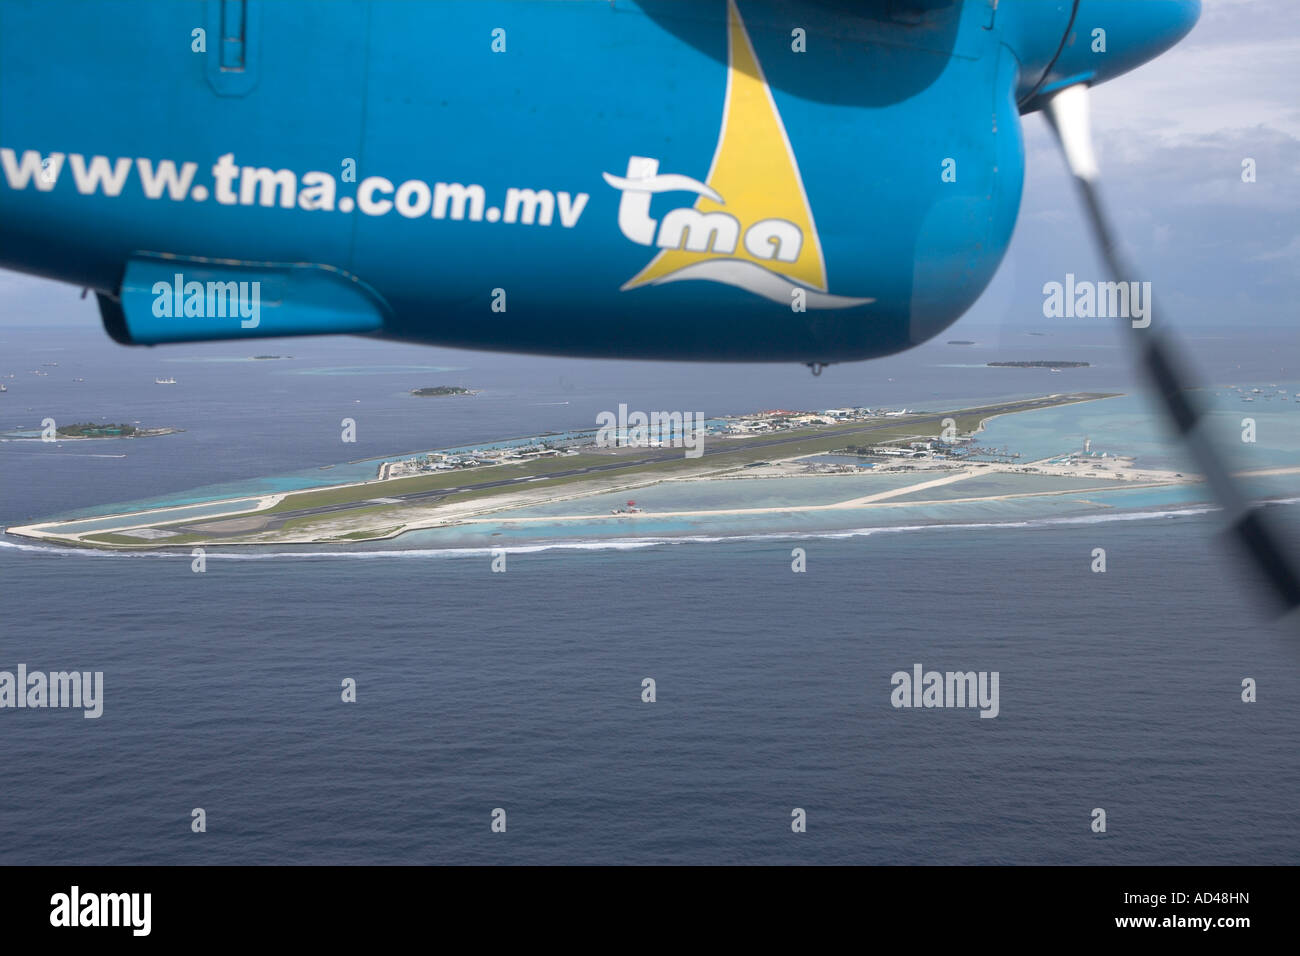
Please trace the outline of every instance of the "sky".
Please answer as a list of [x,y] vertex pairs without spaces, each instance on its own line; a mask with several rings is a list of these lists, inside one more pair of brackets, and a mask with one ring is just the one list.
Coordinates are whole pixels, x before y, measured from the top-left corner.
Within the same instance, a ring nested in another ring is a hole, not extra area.
[[[1155,296],[1180,327],[1203,330],[1286,326],[1296,321],[1294,305],[1300,298],[1300,37],[1300,4],[1295,0],[1205,0],[1201,20],[1189,36],[1162,57],[1093,90],[1094,137],[1102,168],[1102,187],[1118,231],[1141,278],[1152,282]],[[1043,284],[1073,273],[1078,278],[1105,278],[1085,231],[1078,200],[1051,133],[1041,115],[1023,116],[1027,177],[1016,232],[999,273],[981,299],[952,329],[1042,324]],[[0,271],[0,324],[99,324],[93,297],[79,300],[81,289]],[[1256,182],[1242,183],[1242,160],[1255,159]]]
[[[1294,0],[1203,0],[1202,17],[1192,32],[1170,51],[1125,75],[1094,88],[1092,95],[1093,135],[1101,169],[1101,188],[1127,257],[1178,326],[1199,329],[1294,325],[1300,288],[1300,5]],[[1104,279],[1055,138],[1042,115],[1023,116],[1026,159],[1025,189],[1015,236],[999,273],[983,297],[954,328],[1041,321],[1042,285],[1074,273],[1077,278]],[[1256,183],[1242,183],[1242,160],[1255,159]]]

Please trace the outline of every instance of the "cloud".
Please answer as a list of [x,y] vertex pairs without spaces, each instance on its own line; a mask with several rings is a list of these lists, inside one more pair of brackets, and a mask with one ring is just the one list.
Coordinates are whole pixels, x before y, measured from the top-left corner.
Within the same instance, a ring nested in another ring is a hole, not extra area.
[[[1300,115],[1295,90],[1300,87],[1300,43],[1293,0],[1207,0],[1201,22],[1187,39],[1161,57],[1092,91],[1094,134],[1102,172],[1102,189],[1122,243],[1142,277],[1157,283],[1156,294],[1176,312],[1179,325],[1217,324],[1229,310],[1248,323],[1294,323],[1292,304],[1300,295]],[[1025,117],[1026,182],[1019,224],[1003,269],[1014,279],[1014,290],[1002,290],[982,320],[1002,321],[1007,300],[1014,303],[1013,314],[1038,315],[1042,284],[1073,272],[1081,278],[1102,276],[1077,198],[1050,131],[1040,117]],[[1242,162],[1254,159],[1255,182],[1242,182]],[[992,304],[981,300],[974,312]]]
[[1300,102],[1294,92],[1300,85],[1300,34],[1294,0],[1205,0],[1201,20],[1186,38],[1162,56],[1109,83],[1096,87],[1093,97],[1095,124],[1100,135],[1107,136],[1123,131],[1145,131],[1173,147],[1192,139],[1240,128],[1264,127],[1300,138]]

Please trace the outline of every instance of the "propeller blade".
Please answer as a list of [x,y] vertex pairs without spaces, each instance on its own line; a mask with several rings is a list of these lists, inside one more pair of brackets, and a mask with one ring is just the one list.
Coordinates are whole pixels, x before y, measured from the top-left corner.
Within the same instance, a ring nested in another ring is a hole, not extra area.
[[[1300,609],[1300,576],[1292,559],[1279,542],[1277,534],[1259,506],[1251,504],[1229,472],[1223,455],[1215,446],[1203,421],[1203,412],[1189,390],[1191,380],[1178,345],[1167,324],[1127,330],[1140,365],[1153,386],[1161,404],[1186,445],[1236,535],[1286,610]],[[1092,146],[1088,86],[1077,83],[1058,92],[1046,103],[1046,112],[1083,199],[1085,209],[1105,267],[1114,281],[1131,281],[1137,276],[1123,260],[1098,190],[1099,169]],[[1164,316],[1151,302],[1149,307],[1152,316]]]

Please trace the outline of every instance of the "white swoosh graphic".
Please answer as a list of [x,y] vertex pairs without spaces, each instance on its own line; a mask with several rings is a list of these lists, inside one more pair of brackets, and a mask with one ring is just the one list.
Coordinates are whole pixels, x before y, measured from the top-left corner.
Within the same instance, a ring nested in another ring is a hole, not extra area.
[[706,184],[682,174],[663,174],[640,179],[630,179],[602,172],[603,179],[612,187],[619,190],[630,190],[653,193],[673,191],[683,191],[692,192],[705,196],[721,205],[726,204],[720,195]]
[[847,297],[817,291],[795,283],[750,261],[734,259],[715,259],[692,264],[653,280],[652,285],[692,279],[714,281],[740,288],[781,304],[790,305],[792,289],[803,289],[806,297],[805,302],[809,308],[822,309],[848,308],[874,302],[874,298]]

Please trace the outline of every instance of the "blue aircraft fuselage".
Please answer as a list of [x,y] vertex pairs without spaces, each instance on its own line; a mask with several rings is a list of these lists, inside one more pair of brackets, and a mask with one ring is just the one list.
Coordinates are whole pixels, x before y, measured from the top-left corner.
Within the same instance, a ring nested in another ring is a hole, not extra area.
[[94,288],[113,337],[136,344],[338,331],[481,349],[648,358],[830,362],[890,354],[934,336],[973,304],[995,273],[1016,222],[1023,172],[1021,117],[1062,85],[1110,79],[1173,45],[1196,22],[1199,0],[829,0],[793,3],[770,0],[295,3],[284,0],[0,0],[0,266]]

